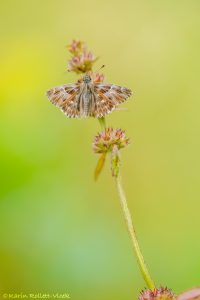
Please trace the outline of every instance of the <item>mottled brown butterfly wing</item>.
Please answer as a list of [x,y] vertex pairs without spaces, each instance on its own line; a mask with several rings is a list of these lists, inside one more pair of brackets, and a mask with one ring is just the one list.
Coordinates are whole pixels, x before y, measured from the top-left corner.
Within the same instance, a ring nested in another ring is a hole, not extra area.
[[126,99],[132,95],[132,91],[130,89],[123,87],[111,84],[95,84],[94,87],[95,101],[96,103],[95,110],[93,113],[94,116],[98,118],[103,117],[113,111],[118,105],[126,100]]
[[127,98],[131,96],[132,92],[130,89],[112,84],[92,83],[88,86],[83,80],[76,82],[78,83],[72,84],[59,86],[51,89],[47,91],[47,95],[50,101],[55,105],[61,109],[68,117],[73,118],[78,118],[91,116],[99,118],[103,117],[115,109],[120,103],[124,102]]
[[47,91],[47,95],[49,99],[54,105],[58,107],[69,117],[74,117],[72,118],[81,117],[79,107],[78,109],[79,104],[78,102],[80,90],[80,84],[76,83],[77,84],[72,84],[59,86],[51,89]]

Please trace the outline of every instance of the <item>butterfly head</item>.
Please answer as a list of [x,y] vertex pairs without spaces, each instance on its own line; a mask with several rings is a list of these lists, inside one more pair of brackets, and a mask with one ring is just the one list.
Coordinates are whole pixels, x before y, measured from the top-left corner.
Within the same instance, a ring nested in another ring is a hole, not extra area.
[[89,83],[90,83],[92,79],[90,78],[92,77],[88,74],[86,74],[83,78],[84,83],[88,84]]

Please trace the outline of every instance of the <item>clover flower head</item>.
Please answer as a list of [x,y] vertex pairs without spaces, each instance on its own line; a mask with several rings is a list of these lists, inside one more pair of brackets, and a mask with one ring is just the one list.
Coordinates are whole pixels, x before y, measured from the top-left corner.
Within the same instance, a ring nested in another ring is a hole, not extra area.
[[162,287],[157,289],[152,290],[146,289],[142,291],[138,299],[139,300],[175,300],[176,298],[176,297],[172,292],[171,290],[167,288]]
[[117,146],[118,151],[119,150],[125,147],[129,144],[129,138],[127,138],[124,131],[120,129],[114,129],[110,127],[108,127],[102,132],[96,135],[94,139],[93,146],[93,151],[96,153],[106,153],[112,151],[114,146],[116,146],[115,148],[115,150]]

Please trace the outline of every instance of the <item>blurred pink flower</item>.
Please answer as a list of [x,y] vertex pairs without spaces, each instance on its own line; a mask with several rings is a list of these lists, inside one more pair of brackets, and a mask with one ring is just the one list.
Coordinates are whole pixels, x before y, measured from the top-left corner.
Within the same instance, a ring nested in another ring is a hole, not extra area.
[[69,71],[72,71],[78,74],[80,73],[84,73],[88,72],[92,70],[93,65],[97,58],[90,52],[84,51],[83,54],[72,57],[70,61],[69,62],[68,67]]
[[77,55],[83,51],[85,47],[85,43],[79,40],[73,40],[71,44],[67,46],[68,50],[74,55]]
[[173,300],[177,299],[175,295],[174,295],[170,289],[161,287],[161,288],[156,289],[152,290],[146,289],[143,291],[141,293],[138,299],[139,300]]
[[104,77],[106,77],[102,74],[97,73],[93,73],[92,76],[93,82],[98,83],[102,83],[104,81]]
[[195,287],[197,288],[193,288],[183,292],[177,296],[177,300],[200,300],[200,287]]
[[72,71],[78,74],[80,73],[84,73],[88,72],[92,70],[93,65],[97,58],[93,55],[91,51],[88,51],[85,43],[81,41],[77,40],[73,40],[71,44],[67,46],[67,47],[72,55],[73,55],[71,59],[69,60],[68,69],[70,71]]

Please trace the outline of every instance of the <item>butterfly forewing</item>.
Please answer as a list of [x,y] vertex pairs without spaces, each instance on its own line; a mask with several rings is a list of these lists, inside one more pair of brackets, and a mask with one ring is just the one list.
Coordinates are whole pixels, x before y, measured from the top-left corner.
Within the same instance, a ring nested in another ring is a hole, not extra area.
[[94,86],[94,90],[96,102],[96,109],[94,112],[94,116],[97,117],[102,117],[109,113],[117,107],[120,103],[124,102],[127,98],[131,96],[132,92],[130,89],[123,87],[115,85],[103,84],[95,84]]
[[69,117],[81,117],[80,114],[79,107],[78,109],[79,104],[78,102],[80,90],[80,85],[78,84],[71,84],[67,85],[64,85],[53,88],[47,91],[47,95],[49,99],[52,103],[58,107]]

